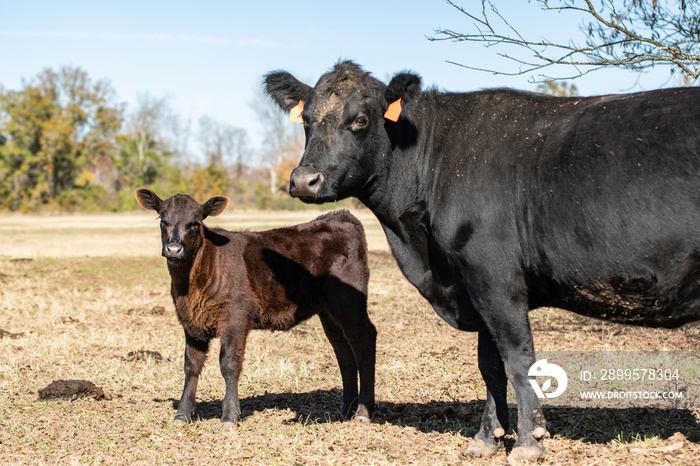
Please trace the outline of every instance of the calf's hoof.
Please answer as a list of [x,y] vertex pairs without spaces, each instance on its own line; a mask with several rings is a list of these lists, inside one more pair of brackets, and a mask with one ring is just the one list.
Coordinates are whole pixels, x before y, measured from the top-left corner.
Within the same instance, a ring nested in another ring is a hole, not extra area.
[[232,421],[222,421],[221,424],[221,430],[228,430],[235,429],[237,425],[238,424]]
[[189,421],[189,420],[186,415],[178,414],[174,417],[173,422],[173,424],[178,426],[182,425],[186,425]]
[[360,414],[356,414],[352,417],[352,421],[355,422],[359,423],[366,424],[370,423],[371,421],[370,417],[368,415]]
[[465,455],[473,457],[480,457],[484,458],[493,456],[501,449],[504,447],[503,442],[499,440],[492,439],[488,441],[485,441],[479,438],[473,438],[464,453]]

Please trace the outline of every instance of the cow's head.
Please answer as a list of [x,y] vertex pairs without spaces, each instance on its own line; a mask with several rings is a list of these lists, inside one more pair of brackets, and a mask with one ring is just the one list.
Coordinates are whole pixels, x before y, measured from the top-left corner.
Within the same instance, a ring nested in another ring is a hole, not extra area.
[[167,258],[169,262],[184,262],[193,258],[202,243],[204,231],[202,222],[206,217],[220,215],[229,203],[228,197],[220,196],[213,197],[203,204],[199,203],[189,195],[177,194],[163,201],[151,190],[144,188],[140,188],[135,191],[136,199],[143,208],[149,210],[154,210],[159,214],[162,243],[162,255]]
[[330,71],[322,76],[313,88],[299,81],[289,73],[281,71],[268,74],[265,79],[265,90],[283,110],[290,111],[303,101],[302,117],[306,136],[306,147],[298,167],[292,173],[290,181],[290,194],[306,202],[320,203],[333,201],[352,196],[362,198],[366,196],[382,166],[388,162],[391,154],[392,144],[385,125],[397,125],[385,119],[384,115],[390,103],[406,96],[409,88],[420,93],[420,77],[406,73],[396,76],[388,87],[352,62],[340,62]]

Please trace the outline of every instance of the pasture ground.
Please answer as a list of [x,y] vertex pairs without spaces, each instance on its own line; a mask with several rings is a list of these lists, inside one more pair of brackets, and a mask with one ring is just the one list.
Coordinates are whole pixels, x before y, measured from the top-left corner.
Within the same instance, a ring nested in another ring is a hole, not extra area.
[[[360,464],[471,464],[461,453],[477,429],[485,397],[484,385],[476,366],[476,335],[455,331],[442,321],[402,276],[388,250],[383,234],[370,212],[360,211],[371,249],[370,315],[378,330],[377,379],[377,408],[371,425],[340,421],[341,383],[335,359],[316,317],[288,332],[252,332],[241,382],[242,420],[237,430],[219,431],[219,419],[224,386],[218,367],[218,340],[214,345],[198,388],[196,421],[181,428],[171,424],[182,388],[184,338],[169,295],[169,276],[160,252],[158,225],[154,213],[84,216],[0,216],[0,463],[5,464],[297,464],[301,465]],[[700,464],[700,410],[651,409],[585,409],[561,408],[544,410],[552,436],[544,464]],[[641,329],[596,321],[555,309],[538,309],[531,316],[538,350],[700,350],[700,327],[690,326],[675,330]],[[231,212],[206,223],[231,228],[257,229],[300,222],[317,216],[317,212],[286,213]],[[81,398],[71,401],[39,401],[38,391],[60,379],[90,380],[107,393],[103,399]],[[504,451],[493,459],[473,460],[473,464],[504,464]]]

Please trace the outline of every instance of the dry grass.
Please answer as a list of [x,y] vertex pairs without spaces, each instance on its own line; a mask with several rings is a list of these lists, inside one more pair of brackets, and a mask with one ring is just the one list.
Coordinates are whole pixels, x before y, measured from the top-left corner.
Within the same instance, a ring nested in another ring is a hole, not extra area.
[[[370,426],[338,420],[341,399],[339,370],[316,317],[288,332],[254,332],[250,337],[241,386],[243,418],[237,431],[220,431],[218,419],[224,388],[218,365],[218,341],[214,346],[198,389],[196,414],[198,421],[178,429],[171,424],[175,404],[181,392],[184,339],[169,296],[169,274],[161,257],[157,224],[152,213],[143,214],[57,217],[0,216],[0,328],[14,335],[0,335],[0,460],[4,464],[138,463],[233,464],[457,464],[466,461],[460,454],[478,425],[485,393],[476,365],[475,335],[457,332],[439,319],[399,272],[387,249],[383,234],[370,213],[358,212],[368,233],[371,252],[370,315],[378,330],[377,411]],[[545,411],[554,437],[547,442],[549,454],[544,464],[696,464],[700,459],[700,412],[687,410],[636,409],[553,409]],[[645,330],[586,320],[559,310],[536,310],[532,324],[539,349],[698,349],[700,338],[695,330]],[[91,380],[111,395],[109,400],[39,401],[38,391],[59,378]],[[315,217],[318,213],[277,214],[234,212],[208,222],[228,227],[257,228],[296,223]],[[503,464],[505,452],[493,459],[477,460],[476,464]]]

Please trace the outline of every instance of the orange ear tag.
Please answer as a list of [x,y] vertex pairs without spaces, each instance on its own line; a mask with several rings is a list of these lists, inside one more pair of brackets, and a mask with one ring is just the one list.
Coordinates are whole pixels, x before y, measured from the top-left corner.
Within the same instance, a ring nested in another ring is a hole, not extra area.
[[290,122],[295,123],[303,123],[303,120],[301,114],[303,110],[304,106],[304,101],[300,100],[297,106],[296,106],[290,110]]
[[394,122],[397,122],[402,110],[401,101],[401,97],[399,99],[391,103],[388,108],[384,116],[387,119]]

